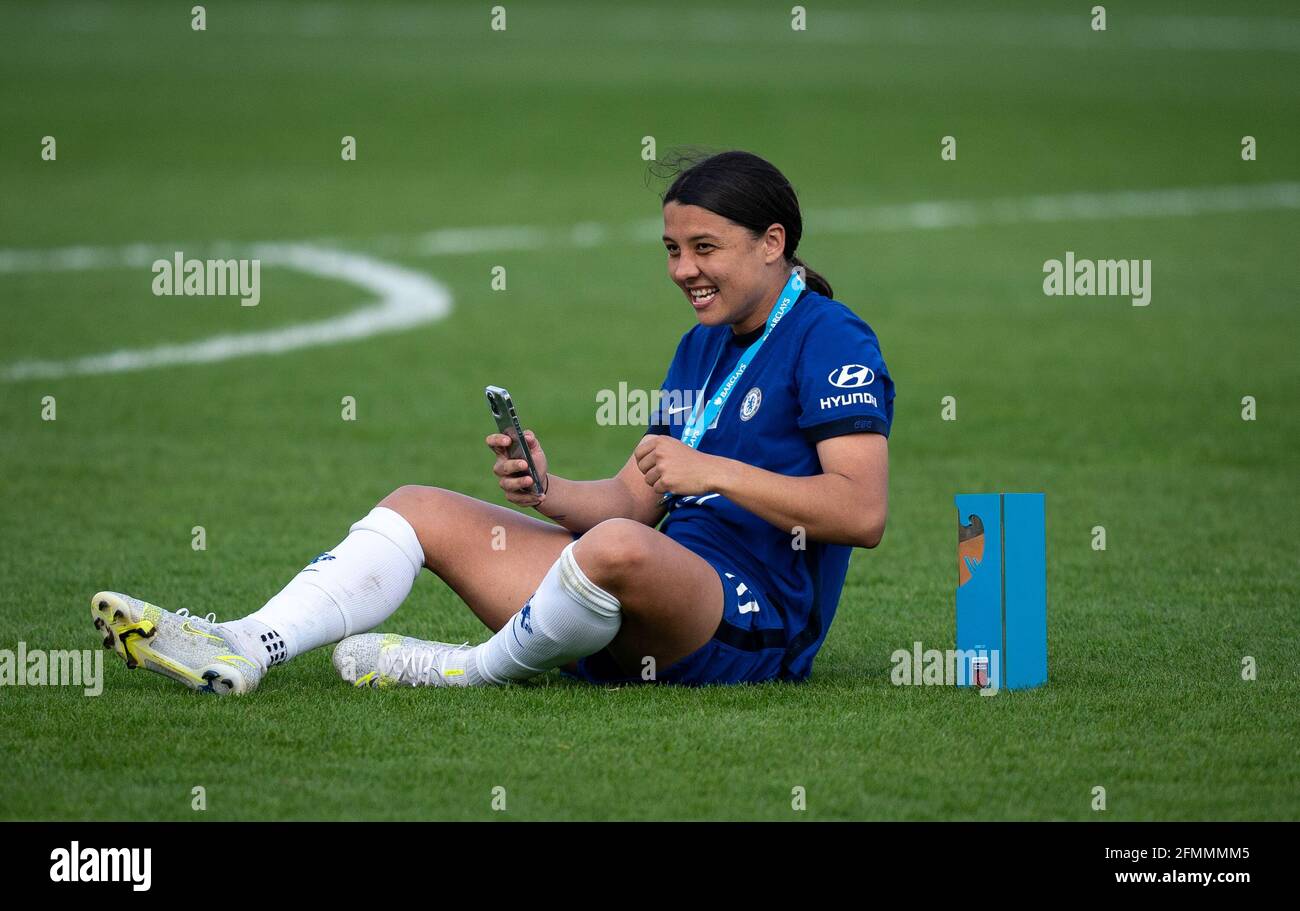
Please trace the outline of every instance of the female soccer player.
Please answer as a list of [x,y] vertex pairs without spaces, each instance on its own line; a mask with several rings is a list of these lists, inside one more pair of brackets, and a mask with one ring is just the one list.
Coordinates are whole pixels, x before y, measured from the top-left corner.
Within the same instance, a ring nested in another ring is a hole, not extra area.
[[[884,530],[887,508],[887,443],[895,393],[874,332],[853,311],[832,299],[832,287],[795,256],[804,227],[795,191],[773,164],[739,151],[713,155],[680,172],[662,199],[668,271],[699,319],[677,345],[651,425],[615,478],[579,482],[551,474],[539,439],[524,432],[544,489],[536,496],[524,461],[507,458],[509,437],[488,435],[501,487],[510,503],[537,509],[550,523],[440,487],[403,486],[384,499],[333,550],[320,554],[259,611],[224,625],[106,591],[95,596],[91,611],[106,643],[127,660],[206,691],[247,693],[271,666],[335,641],[334,664],[354,685],[499,685],[558,668],[582,680],[696,684],[805,679],[834,615],[853,546],[875,548]],[[381,625],[405,599],[423,566],[441,577],[495,635],[475,647],[364,632]],[[504,528],[505,550],[493,548]]]

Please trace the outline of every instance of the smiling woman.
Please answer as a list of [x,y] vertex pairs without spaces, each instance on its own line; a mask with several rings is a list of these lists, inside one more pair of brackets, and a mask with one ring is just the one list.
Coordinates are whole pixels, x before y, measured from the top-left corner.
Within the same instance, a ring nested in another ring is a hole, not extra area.
[[[794,188],[772,164],[757,156],[742,152],[727,152],[704,159],[680,174],[664,196],[665,242],[670,258],[670,276],[686,291],[705,326],[734,321],[729,316],[742,316],[734,331],[741,332],[753,330],[754,313],[736,309],[749,298],[749,310],[755,309],[764,289],[752,286],[762,273],[725,254],[740,249],[742,244],[764,236],[768,250],[775,250],[789,266],[802,268],[809,289],[831,299],[834,295],[830,284],[795,255],[803,233],[802,215]],[[703,258],[724,251],[724,255],[710,258],[707,270],[698,268]],[[723,299],[722,283],[727,282],[730,301]]]
[[[499,685],[559,667],[587,682],[659,682],[688,685],[806,679],[837,608],[853,546],[875,548],[883,533],[887,509],[887,438],[893,418],[893,385],[873,330],[852,311],[831,298],[831,286],[794,256],[804,228],[794,189],[773,165],[747,152],[730,152],[704,159],[680,173],[664,196],[663,215],[669,274],[693,306],[699,322],[683,336],[666,375],[660,402],[694,401],[694,406],[652,415],[647,432],[616,477],[578,482],[552,474],[535,433],[523,433],[543,488],[537,494],[526,461],[509,457],[511,438],[495,433],[484,440],[495,454],[494,472],[510,503],[536,508],[550,523],[440,487],[404,486],[380,502],[337,547],[318,556],[261,609],[242,619],[221,625],[106,591],[94,596],[91,612],[106,644],[127,660],[205,690],[243,693],[255,688],[269,668],[322,645],[338,641],[333,663],[354,685]],[[365,632],[384,622],[406,598],[421,567],[438,574],[495,635],[476,647]]]

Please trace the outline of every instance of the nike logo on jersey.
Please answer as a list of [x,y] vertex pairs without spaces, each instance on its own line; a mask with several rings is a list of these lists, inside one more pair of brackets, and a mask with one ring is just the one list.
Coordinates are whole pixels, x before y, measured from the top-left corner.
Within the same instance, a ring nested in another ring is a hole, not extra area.
[[696,506],[721,495],[717,493],[710,493],[705,495],[689,495],[678,499],[678,505],[695,502]]

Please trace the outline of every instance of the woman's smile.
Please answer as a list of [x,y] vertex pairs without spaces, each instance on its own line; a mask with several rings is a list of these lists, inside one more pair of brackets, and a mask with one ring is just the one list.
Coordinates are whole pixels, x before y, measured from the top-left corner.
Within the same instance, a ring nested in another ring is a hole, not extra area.
[[718,288],[714,285],[701,284],[687,287],[686,291],[691,300],[693,306],[697,312],[705,309],[718,298]]

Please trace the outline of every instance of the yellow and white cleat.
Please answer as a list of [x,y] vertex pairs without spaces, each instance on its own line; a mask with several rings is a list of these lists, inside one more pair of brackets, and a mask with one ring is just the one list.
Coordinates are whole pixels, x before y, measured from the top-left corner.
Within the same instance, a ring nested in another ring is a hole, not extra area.
[[175,679],[196,690],[222,695],[248,693],[257,687],[263,673],[262,666],[241,652],[234,639],[215,622],[212,613],[206,619],[193,616],[185,609],[171,612],[123,594],[101,591],[92,598],[91,611],[95,626],[103,638],[104,647],[113,650],[125,660],[128,668],[142,667]]
[[454,653],[470,649],[468,644],[455,645],[392,634],[362,634],[350,636],[338,643],[333,654],[333,664],[343,679],[357,687],[424,686],[454,686],[463,684],[464,671],[447,660]]

